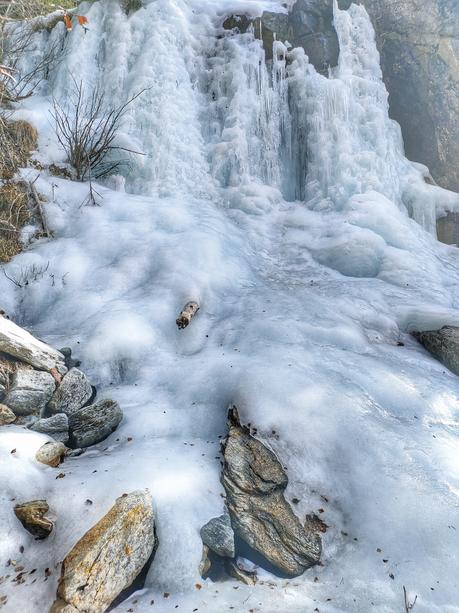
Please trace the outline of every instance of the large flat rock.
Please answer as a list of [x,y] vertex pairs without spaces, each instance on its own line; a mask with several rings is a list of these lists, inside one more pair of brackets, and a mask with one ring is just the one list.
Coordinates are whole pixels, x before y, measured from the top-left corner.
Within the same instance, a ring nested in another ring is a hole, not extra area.
[[136,491],[119,497],[106,515],[79,540],[63,561],[61,575],[57,591],[57,599],[52,608],[50,613],[61,613],[69,611],[101,613],[105,611],[120,593],[132,583],[149,559],[157,545],[151,495],[143,491]]
[[38,370],[51,371],[55,369],[62,374],[67,371],[65,364],[64,356],[60,352],[41,341],[37,339],[24,329],[18,326],[11,321],[3,317],[0,317],[0,352],[14,357],[21,361],[31,365]]

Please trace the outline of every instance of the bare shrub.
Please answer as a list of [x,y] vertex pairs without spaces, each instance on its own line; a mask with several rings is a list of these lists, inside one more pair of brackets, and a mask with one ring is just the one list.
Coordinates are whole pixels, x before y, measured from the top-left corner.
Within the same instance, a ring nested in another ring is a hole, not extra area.
[[106,103],[104,93],[97,86],[88,96],[85,91],[82,82],[78,83],[74,81],[73,91],[64,103],[53,100],[53,109],[51,113],[55,123],[56,134],[59,142],[66,154],[69,162],[75,170],[76,179],[81,181],[101,178],[113,173],[129,162],[115,154],[119,152],[142,155],[144,154],[115,144],[117,133],[123,121],[127,108],[146,90],[142,90],[122,104],[114,107]]

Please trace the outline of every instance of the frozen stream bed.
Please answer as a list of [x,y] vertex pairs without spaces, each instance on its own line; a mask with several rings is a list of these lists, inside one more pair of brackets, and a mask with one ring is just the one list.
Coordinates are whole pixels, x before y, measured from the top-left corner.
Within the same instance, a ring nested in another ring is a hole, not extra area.
[[[245,9],[279,8],[276,2],[157,0],[127,17],[113,0],[82,5],[91,26],[86,34],[77,28],[68,37],[68,53],[40,92],[17,111],[40,130],[38,158],[42,164],[63,161],[49,118],[51,95],[61,100],[70,94],[70,74],[90,86],[98,82],[116,102],[148,88],[130,109],[119,141],[147,154],[133,158],[125,176],[98,186],[99,206],[82,206],[89,186],[40,172],[36,189],[49,199],[45,209],[55,238],[38,241],[6,267],[9,276],[17,278],[33,266],[44,272],[22,289],[1,276],[2,306],[15,321],[56,347],[70,346],[103,397],[115,398],[124,410],[124,419],[111,438],[62,464],[63,478],[33,459],[45,436],[14,425],[0,431],[1,525],[0,566],[12,559],[34,572],[19,586],[6,579],[0,586],[0,595],[8,595],[7,612],[45,613],[54,599],[61,561],[77,539],[111,507],[117,495],[148,487],[154,499],[159,545],[144,588],[114,610],[123,611],[273,613],[403,611],[403,585],[416,600],[415,613],[455,613],[459,611],[459,379],[433,358],[408,333],[458,323],[459,251],[435,240],[435,218],[444,208],[459,209],[459,196],[424,183],[423,169],[404,158],[399,128],[389,118],[372,28],[364,9],[334,10],[341,62],[328,78],[317,74],[302,52],[276,43],[274,65],[266,67],[260,43],[250,34],[223,33],[223,16]],[[283,580],[261,570],[255,588],[231,580],[215,583],[198,575],[201,552],[200,526],[223,511],[220,447],[229,403],[237,404],[243,421],[256,424],[259,438],[277,453],[289,476],[287,499],[298,498],[297,515],[317,512],[329,527],[323,538],[322,563],[295,579]],[[46,498],[57,520],[49,539],[37,543],[23,529],[11,511],[12,500]],[[178,332],[174,318],[190,298],[199,301],[201,309],[188,328]],[[65,31],[62,23],[49,34],[37,35],[37,53]],[[39,171],[29,168],[22,173],[32,180]]]

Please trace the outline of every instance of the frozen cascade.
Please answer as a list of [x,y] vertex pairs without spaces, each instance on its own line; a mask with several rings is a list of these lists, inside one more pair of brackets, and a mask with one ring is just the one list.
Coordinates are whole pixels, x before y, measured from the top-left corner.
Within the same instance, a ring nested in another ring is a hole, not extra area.
[[[418,597],[415,613],[457,613],[458,609],[459,385],[456,377],[425,353],[408,333],[413,326],[426,329],[459,322],[458,251],[435,241],[435,217],[445,208],[459,211],[459,196],[424,182],[425,168],[405,160],[399,127],[390,119],[372,27],[362,6],[334,12],[341,52],[338,66],[327,77],[317,74],[302,51],[275,41],[273,63],[266,64],[261,44],[250,30],[243,35],[222,30],[226,14],[285,9],[275,0],[155,0],[127,16],[116,0],[102,0],[81,5],[90,25],[86,34],[78,27],[67,35],[61,22],[50,32],[37,33],[35,59],[53,41],[64,45],[63,60],[18,113],[40,129],[38,158],[42,164],[64,162],[48,117],[52,96],[65,101],[72,93],[72,79],[102,88],[107,100],[123,101],[145,89],[129,110],[118,142],[146,155],[132,157],[123,177],[97,186],[102,198],[99,207],[81,207],[89,187],[42,172],[36,188],[48,198],[46,209],[55,238],[36,242],[6,267],[13,278],[33,264],[50,268],[28,287],[18,288],[1,276],[2,308],[56,347],[70,345],[103,396],[114,397],[126,414],[117,432],[103,444],[64,463],[62,480],[33,461],[35,451],[46,437],[12,425],[0,432],[1,517],[5,532],[0,542],[0,560],[19,559],[18,544],[24,544],[27,567],[53,570],[47,581],[0,584],[11,611],[46,611],[55,594],[59,563],[76,540],[108,510],[117,495],[147,486],[153,495],[160,544],[143,589],[115,611],[242,611],[301,613],[317,608],[326,613],[402,610],[402,585]],[[200,526],[223,511],[219,448],[229,402],[238,404],[243,421],[258,425],[258,436],[278,453],[290,476],[287,498],[299,498],[295,513],[318,512],[329,527],[324,537],[323,564],[288,582],[261,570],[256,587],[200,579],[198,568],[201,556]],[[51,537],[38,545],[28,540],[11,512],[11,500],[46,498],[58,521]],[[197,299],[202,307],[188,329],[178,333],[173,322],[184,302]],[[35,179],[37,171],[25,168],[24,176]]]

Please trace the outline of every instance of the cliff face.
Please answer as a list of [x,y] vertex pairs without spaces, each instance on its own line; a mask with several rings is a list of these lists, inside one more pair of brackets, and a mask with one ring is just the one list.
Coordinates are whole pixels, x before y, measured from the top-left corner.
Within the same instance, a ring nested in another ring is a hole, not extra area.
[[[427,165],[436,181],[444,187],[459,191],[459,2],[455,0],[402,0],[353,0],[365,5],[375,27],[385,83],[389,92],[390,110],[391,116],[401,125],[405,143],[407,157]],[[324,71],[328,65],[335,65],[337,56],[337,43],[332,24],[332,0],[297,0],[288,17],[280,16],[276,19],[267,12],[263,18],[264,33],[274,28],[279,37],[287,38],[295,46],[303,46],[317,70]],[[340,8],[348,8],[352,0],[340,0]]]
[[393,118],[399,122],[402,128],[407,156],[411,159],[428,165],[434,178],[442,186],[459,192],[459,3],[455,0],[396,0],[392,2],[385,0],[362,0],[375,26],[384,77],[390,96],[390,112]]

